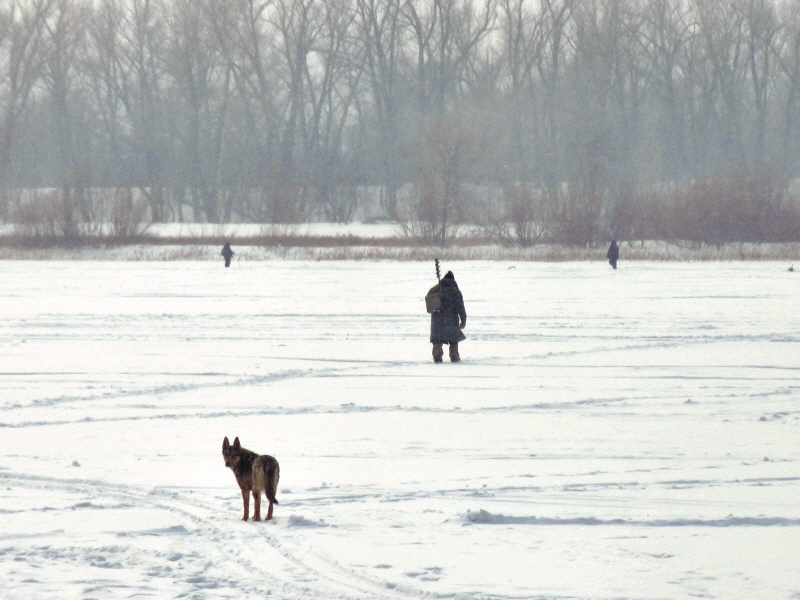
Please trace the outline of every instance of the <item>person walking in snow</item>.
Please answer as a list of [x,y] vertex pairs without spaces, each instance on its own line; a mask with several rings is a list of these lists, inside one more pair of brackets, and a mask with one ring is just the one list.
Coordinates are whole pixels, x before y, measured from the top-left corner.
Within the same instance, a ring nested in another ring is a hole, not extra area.
[[229,267],[231,262],[232,257],[235,253],[231,248],[230,243],[226,241],[220,253],[223,257],[225,261],[225,267]]
[[430,341],[433,345],[432,355],[435,363],[441,363],[443,359],[443,344],[449,344],[449,355],[451,362],[460,362],[460,357],[457,344],[467,338],[462,331],[465,327],[467,318],[463,297],[454,278],[452,271],[448,271],[439,283],[430,290],[429,294],[442,293],[442,308],[437,312],[431,314],[431,320]]
[[612,240],[607,253],[607,257],[611,266],[615,269],[617,269],[617,263],[619,256],[619,248],[615,239]]

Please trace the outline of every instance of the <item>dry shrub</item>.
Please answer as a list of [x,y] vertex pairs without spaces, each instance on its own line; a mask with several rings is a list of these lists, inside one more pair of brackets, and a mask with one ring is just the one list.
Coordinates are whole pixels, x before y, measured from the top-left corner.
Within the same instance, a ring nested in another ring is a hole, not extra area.
[[548,220],[553,240],[557,243],[568,245],[585,245],[594,243],[600,236],[602,225],[602,198],[589,187],[578,184],[569,186],[564,190],[556,190],[550,193],[548,199],[548,207],[549,211]]
[[81,186],[74,186],[34,194],[31,198],[20,202],[10,219],[15,237],[25,243],[45,245],[77,246],[96,239],[107,241],[128,241],[141,238],[150,225],[147,203],[141,199],[134,199],[131,190],[106,190],[85,188]]
[[260,241],[261,245],[270,246],[291,245],[287,242],[298,236],[299,225],[295,224],[266,223],[260,226]]
[[800,208],[787,192],[787,182],[769,172],[741,172],[722,177],[701,179],[678,190],[672,195],[671,238],[718,244],[730,242],[782,242],[800,239]]
[[676,208],[674,198],[676,192],[667,185],[654,185],[635,188],[630,186],[622,188],[608,210],[607,219],[607,229],[611,238],[643,242],[647,240],[666,240],[675,239],[676,231]]
[[478,145],[476,135],[465,119],[453,116],[427,122],[419,137],[419,144],[414,155],[417,177],[410,203],[400,210],[404,234],[427,244],[445,247],[450,239],[456,235],[459,225],[465,221],[469,197],[461,179],[478,154]]
[[300,223],[305,221],[307,216],[304,204],[305,191],[302,187],[273,185],[249,188],[239,190],[233,197],[232,203],[235,211],[247,221],[255,223],[270,223],[279,224]]
[[411,200],[406,204],[401,204],[399,210],[402,220],[397,224],[404,236],[425,245],[445,247],[448,241],[456,236],[460,225],[448,219],[448,206],[449,200],[435,192],[432,187],[423,182],[422,184],[413,186]]
[[529,247],[539,242],[545,234],[545,227],[546,221],[543,213],[541,200],[543,196],[542,190],[536,191],[530,184],[518,184],[504,188],[502,196],[497,202],[488,201],[484,203],[484,210],[480,219],[482,232],[488,238],[506,247]]
[[355,214],[359,207],[364,204],[363,195],[356,186],[336,186],[323,195],[324,202],[323,203],[325,216],[328,221],[343,224],[352,222]]
[[742,172],[720,177],[708,177],[692,182],[669,186],[623,189],[608,210],[607,221],[610,233],[618,239],[637,240],[678,240],[699,244],[708,243],[716,245],[739,242],[786,242],[800,239],[800,204],[788,191],[787,182],[769,172]]
[[11,216],[10,220],[14,226],[13,230],[16,236],[22,239],[41,243],[46,242],[74,245],[79,244],[92,227],[87,221],[87,216],[92,212],[80,209],[81,200],[78,196],[78,192],[71,187],[43,193],[21,203]]
[[131,188],[125,189],[111,190],[109,199],[108,208],[109,235],[113,238],[123,240],[138,239],[144,235],[151,224],[148,218],[149,212],[148,203],[143,199],[134,199]]

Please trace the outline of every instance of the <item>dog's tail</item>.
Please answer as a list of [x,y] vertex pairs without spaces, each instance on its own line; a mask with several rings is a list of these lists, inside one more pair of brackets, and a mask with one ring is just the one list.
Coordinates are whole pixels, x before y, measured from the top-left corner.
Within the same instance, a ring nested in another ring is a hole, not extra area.
[[276,496],[280,473],[279,464],[274,458],[267,467],[267,480],[269,484],[267,487],[267,496],[270,501],[277,505],[279,503]]
[[274,457],[266,455],[262,455],[257,457],[252,466],[252,480],[254,493],[259,493],[263,490],[271,503],[278,504],[276,496],[279,478],[279,466],[277,461]]
[[263,488],[269,501],[275,504],[280,504],[276,498],[276,494],[279,480],[280,472],[278,461],[272,457],[267,455],[260,457],[260,466],[263,470],[264,484]]

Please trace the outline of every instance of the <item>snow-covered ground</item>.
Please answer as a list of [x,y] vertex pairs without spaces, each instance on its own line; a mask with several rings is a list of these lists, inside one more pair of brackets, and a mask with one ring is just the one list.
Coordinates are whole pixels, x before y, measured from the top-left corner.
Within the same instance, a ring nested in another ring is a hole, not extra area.
[[[155,237],[194,238],[205,237],[290,235],[299,236],[351,236],[369,238],[386,238],[401,235],[402,228],[396,224],[386,222],[372,223],[353,222],[348,224],[326,223],[310,223],[283,225],[267,224],[215,224],[190,222],[192,223],[153,223],[146,228],[146,234]],[[12,224],[0,223],[0,235],[12,235],[18,228]]]
[[[461,364],[432,364],[423,296],[434,280],[431,263],[240,261],[227,270],[214,262],[0,261],[0,598],[7,599],[237,598],[315,599],[374,598],[687,598],[798,599],[800,594],[800,278],[781,263],[625,263],[615,272],[604,263],[451,263],[469,312]],[[273,522],[241,522],[241,495],[220,454],[223,436],[239,436],[245,447],[278,457],[282,472]]]
[[327,223],[311,223],[286,225],[264,224],[218,224],[196,223],[160,223],[151,225],[146,232],[154,237],[170,237],[181,238],[206,237],[283,235],[306,236],[352,236],[368,238],[387,238],[401,235],[402,230],[399,225],[387,222],[373,223],[352,222],[347,224]]

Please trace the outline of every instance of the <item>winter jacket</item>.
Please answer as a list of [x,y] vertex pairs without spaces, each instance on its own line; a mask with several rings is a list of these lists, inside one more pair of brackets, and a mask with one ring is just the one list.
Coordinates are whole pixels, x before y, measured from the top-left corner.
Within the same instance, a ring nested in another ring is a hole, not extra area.
[[612,241],[607,253],[607,257],[609,261],[616,262],[619,257],[619,248],[616,242]]
[[443,308],[437,313],[431,313],[431,325],[430,342],[451,344],[459,342],[467,338],[459,326],[461,321],[465,321],[467,316],[464,305],[463,297],[454,279],[444,278],[428,292],[432,294],[441,290],[443,298]]

